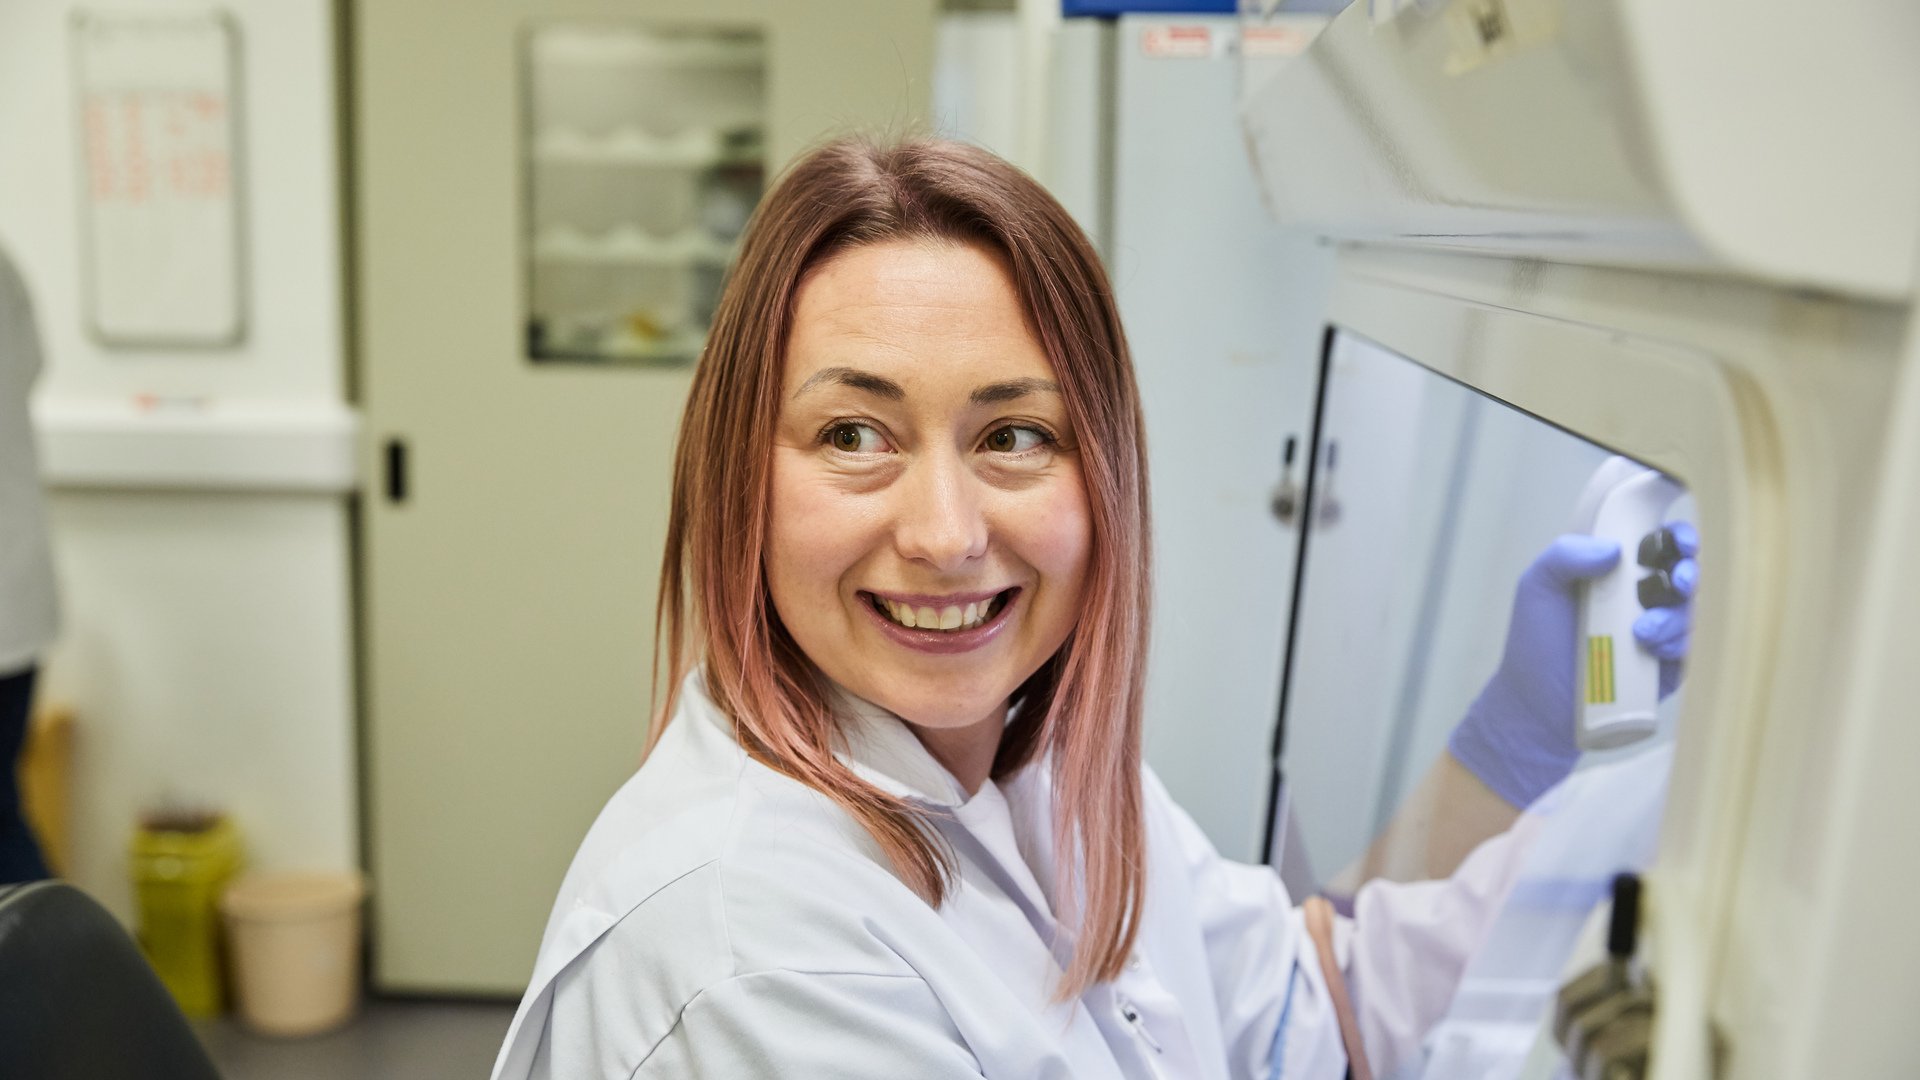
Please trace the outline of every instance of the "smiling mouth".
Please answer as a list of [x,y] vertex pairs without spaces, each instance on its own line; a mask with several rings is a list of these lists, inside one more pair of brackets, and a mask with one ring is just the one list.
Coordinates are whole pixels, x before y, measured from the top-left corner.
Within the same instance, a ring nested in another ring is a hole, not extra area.
[[949,605],[939,608],[895,602],[871,593],[867,594],[868,600],[880,615],[898,626],[926,631],[957,633],[982,627],[1004,609],[1017,589],[1008,589],[983,601],[961,605]]

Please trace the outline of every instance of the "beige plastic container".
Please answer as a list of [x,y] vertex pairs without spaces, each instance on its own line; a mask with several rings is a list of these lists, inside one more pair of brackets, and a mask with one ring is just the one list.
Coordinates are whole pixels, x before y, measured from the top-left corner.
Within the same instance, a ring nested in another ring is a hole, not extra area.
[[339,1026],[352,1017],[359,993],[361,904],[366,889],[358,872],[340,872],[283,872],[250,874],[234,882],[222,895],[239,1015],[249,1027],[266,1034],[288,1036],[315,1034]]

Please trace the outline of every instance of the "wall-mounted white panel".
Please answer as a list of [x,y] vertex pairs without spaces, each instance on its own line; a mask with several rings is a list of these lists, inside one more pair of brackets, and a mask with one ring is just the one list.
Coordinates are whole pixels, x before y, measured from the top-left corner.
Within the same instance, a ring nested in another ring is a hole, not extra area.
[[[0,162],[0,234],[34,299],[47,362],[37,393],[42,397],[127,398],[140,394],[248,399],[342,399],[344,381],[332,6],[320,0],[237,0],[221,5],[241,42],[234,71],[246,106],[236,117],[235,144],[246,148],[246,222],[239,261],[245,272],[246,334],[237,346],[109,347],[90,333],[84,295],[86,252],[82,227],[84,128],[73,67],[73,14],[89,6],[66,0],[19,0],[0,6]],[[180,5],[142,0],[112,5],[115,12],[178,14]]]
[[119,346],[224,346],[236,342],[243,333],[239,182],[243,164],[236,138],[240,99],[234,76],[237,41],[233,22],[222,14],[141,14],[83,11],[73,17],[73,54],[84,169],[80,177],[89,326],[102,343]]

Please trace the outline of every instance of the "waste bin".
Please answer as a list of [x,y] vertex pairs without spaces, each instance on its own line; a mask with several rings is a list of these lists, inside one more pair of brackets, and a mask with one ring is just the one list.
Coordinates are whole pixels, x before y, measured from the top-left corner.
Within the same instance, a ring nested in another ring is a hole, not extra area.
[[313,1034],[341,1025],[353,1014],[359,991],[361,903],[365,885],[357,872],[290,871],[247,875],[230,885],[220,901],[227,923],[239,1015],[249,1027],[266,1034],[289,1036]]
[[216,904],[222,888],[238,870],[241,856],[238,832],[224,815],[208,812],[173,812],[147,815],[129,846],[130,868],[138,909],[138,938],[152,966],[187,1016],[214,1017],[224,1010],[220,922]]

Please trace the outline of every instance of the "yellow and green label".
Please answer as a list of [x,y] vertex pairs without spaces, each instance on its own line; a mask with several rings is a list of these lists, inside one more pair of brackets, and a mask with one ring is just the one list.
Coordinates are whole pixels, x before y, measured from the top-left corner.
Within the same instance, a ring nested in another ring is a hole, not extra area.
[[1615,702],[1614,668],[1612,638],[1604,634],[1588,637],[1586,683],[1586,704],[1609,704]]

